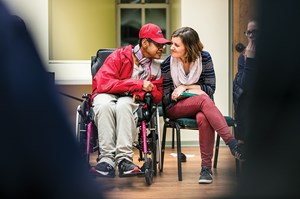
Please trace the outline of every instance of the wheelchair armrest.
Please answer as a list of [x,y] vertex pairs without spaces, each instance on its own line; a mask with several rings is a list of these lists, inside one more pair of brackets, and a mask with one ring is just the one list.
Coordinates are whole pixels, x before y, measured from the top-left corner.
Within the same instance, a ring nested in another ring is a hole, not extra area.
[[149,106],[152,100],[152,94],[148,92],[147,92],[144,97],[146,105],[147,103]]
[[149,122],[153,114],[156,110],[156,106],[153,101],[152,94],[148,92],[147,92],[144,97],[144,101],[140,101],[138,102],[140,105],[138,113],[138,120],[141,121],[145,120]]
[[145,97],[145,103],[147,104],[148,108],[149,109],[151,114],[149,115],[151,115],[156,111],[156,107],[157,107],[155,103],[153,101],[152,94],[148,92],[146,93],[144,99]]

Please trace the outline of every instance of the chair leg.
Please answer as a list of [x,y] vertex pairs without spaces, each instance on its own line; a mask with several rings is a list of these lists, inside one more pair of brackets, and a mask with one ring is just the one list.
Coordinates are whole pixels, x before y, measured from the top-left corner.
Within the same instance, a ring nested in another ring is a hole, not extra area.
[[[237,159],[235,159],[236,169],[236,176],[239,177],[242,169],[242,162],[241,162]],[[237,126],[237,125],[234,121],[233,129],[233,133],[235,138],[237,139],[237,133],[236,135],[237,130],[236,132]]]
[[214,159],[213,168],[217,168],[218,157],[219,149],[220,141],[220,137],[217,133],[217,137],[215,147],[215,152]]
[[236,160],[236,176],[239,177],[243,174],[243,170],[244,171],[246,166],[246,162],[242,161],[236,159],[235,162]]
[[164,124],[163,129],[162,143],[161,146],[161,165],[160,172],[163,172],[164,159],[165,147],[166,136],[167,128],[166,124]]
[[178,180],[181,181],[182,181],[182,172],[181,157],[181,148],[180,127],[177,123],[176,126],[176,132],[177,148],[177,156],[178,172]]
[[235,161],[236,167],[236,176],[239,177],[240,173],[240,162],[237,158]]
[[174,149],[174,144],[175,140],[174,136],[175,132],[173,127],[172,129],[172,149]]

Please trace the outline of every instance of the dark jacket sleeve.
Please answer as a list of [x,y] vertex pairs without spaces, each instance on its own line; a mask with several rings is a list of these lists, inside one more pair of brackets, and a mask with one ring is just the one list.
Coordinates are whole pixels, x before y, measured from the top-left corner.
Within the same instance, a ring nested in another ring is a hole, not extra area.
[[171,56],[169,56],[162,62],[161,67],[162,74],[163,80],[163,96],[162,100],[165,107],[167,107],[171,105],[172,103],[175,104],[175,102],[171,100],[171,95],[174,89],[174,87],[171,75],[170,68],[170,62]]
[[244,55],[241,53],[238,58],[238,71],[234,79],[233,84],[233,101],[235,109],[237,109],[239,102],[242,96],[246,94],[249,87],[252,83],[251,82],[253,76],[254,66],[256,62],[256,60],[252,58],[247,58],[245,59]]

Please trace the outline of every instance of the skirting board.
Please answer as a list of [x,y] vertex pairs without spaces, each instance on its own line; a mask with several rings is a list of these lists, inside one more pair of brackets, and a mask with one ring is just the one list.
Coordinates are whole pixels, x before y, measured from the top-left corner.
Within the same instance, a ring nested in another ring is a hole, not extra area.
[[[197,141],[181,141],[181,146],[184,147],[192,147],[199,146],[199,142]],[[166,146],[169,147],[173,144],[172,143],[171,141],[166,141]],[[220,146],[226,146],[225,142],[221,139],[220,142]],[[176,146],[176,142],[175,140],[175,144]]]

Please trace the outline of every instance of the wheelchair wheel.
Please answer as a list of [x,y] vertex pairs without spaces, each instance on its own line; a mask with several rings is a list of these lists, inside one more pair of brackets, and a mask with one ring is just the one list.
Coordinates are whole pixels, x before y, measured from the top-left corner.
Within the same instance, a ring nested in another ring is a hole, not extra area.
[[146,166],[145,173],[145,180],[147,184],[147,185],[151,185],[153,181],[153,173],[154,173],[152,165],[153,165],[152,162],[151,158],[146,158],[145,160],[145,164],[149,166]]
[[151,122],[150,120],[151,129],[151,133],[152,141],[151,145],[152,151],[153,169],[155,177],[157,175],[157,171],[161,168],[161,161],[160,146],[161,148],[160,141],[160,134],[159,117],[159,113],[157,108],[157,112],[154,114],[153,115]]
[[76,138],[76,140],[79,144],[80,142],[80,129],[82,129],[82,118],[78,111],[79,110],[81,106],[80,105],[77,107],[76,116],[76,136],[75,134]]
[[79,148],[83,158],[88,162],[89,162],[89,152],[85,149],[87,149],[87,126],[84,121],[82,117],[79,113],[80,108],[81,110],[81,105],[79,105],[77,109],[76,120],[76,140],[79,146]]
[[153,173],[156,177],[157,171],[157,140],[156,131],[153,131],[152,134],[152,159],[154,161],[151,161],[151,166],[153,170]]
[[156,159],[158,163],[158,170],[160,171],[162,166],[160,165],[162,164],[161,157],[161,139],[160,124],[160,120],[159,109],[157,106],[156,111],[155,119],[156,123],[156,134],[157,138],[156,143]]

